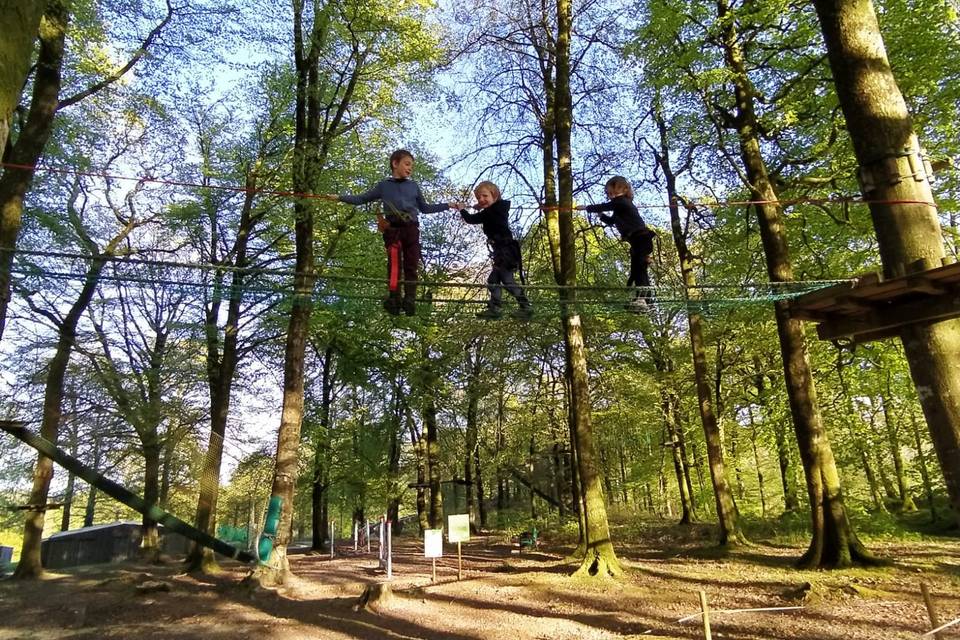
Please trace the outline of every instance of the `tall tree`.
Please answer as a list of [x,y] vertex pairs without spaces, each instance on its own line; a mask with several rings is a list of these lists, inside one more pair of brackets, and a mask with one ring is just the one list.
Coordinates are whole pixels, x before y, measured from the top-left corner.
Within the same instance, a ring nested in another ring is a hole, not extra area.
[[[781,353],[795,431],[806,476],[812,523],[812,541],[799,563],[803,566],[824,567],[842,567],[857,561],[869,562],[874,560],[859,540],[847,516],[838,469],[821,416],[801,321],[791,317],[785,301],[774,302]],[[771,179],[762,153],[755,104],[757,93],[748,76],[747,61],[735,14],[726,0],[718,0],[716,4],[720,44],[733,87],[734,108],[725,124],[736,130],[744,176],[759,223],[769,279],[774,282],[793,281],[793,270],[777,192]]]
[[46,5],[41,22],[39,55],[36,68],[32,99],[26,121],[9,153],[4,148],[2,157],[7,163],[0,178],[0,340],[5,329],[7,310],[11,294],[10,269],[20,227],[24,200],[34,174],[33,168],[40,157],[52,130],[54,115],[58,106],[61,83],[61,71],[65,51],[64,44],[70,15],[67,1],[53,0]]
[[[702,314],[693,307],[687,313],[697,395],[714,492],[721,545],[743,543],[745,539],[739,525],[739,512],[726,475],[722,438],[709,385]],[[694,259],[687,242],[687,232],[690,228],[689,218],[685,226],[680,219],[680,199],[677,190],[677,176],[670,160],[670,144],[659,96],[654,99],[652,114],[659,134],[659,145],[650,148],[663,175],[668,198],[672,233],[677,250],[683,282],[688,297],[695,301],[700,297],[694,267]]]
[[0,339],[5,329],[7,310],[10,299],[10,269],[21,224],[24,202],[34,176],[35,168],[42,156],[52,132],[57,111],[81,101],[112,85],[142,60],[172,19],[174,12],[174,6],[167,1],[167,12],[139,45],[124,65],[102,77],[95,78],[89,85],[72,95],[61,99],[60,95],[66,57],[65,43],[73,5],[66,0],[48,0],[40,24],[39,39],[40,45],[29,110],[26,119],[9,151],[3,150],[3,160],[7,163],[0,178]]
[[622,572],[610,535],[600,471],[600,461],[597,455],[591,421],[591,407],[586,352],[582,319],[575,309],[576,264],[573,217],[573,183],[571,133],[573,122],[573,106],[570,85],[571,74],[570,43],[573,30],[571,0],[556,0],[557,19],[555,107],[555,120],[560,246],[560,266],[559,283],[566,288],[561,289],[562,328],[570,382],[572,426],[578,455],[579,475],[583,494],[586,552],[577,574],[594,576],[618,575]]
[[[201,189],[200,216],[206,219],[196,226],[209,232],[205,246],[198,247],[206,262],[214,266],[212,290],[203,307],[206,350],[206,371],[210,402],[210,435],[200,480],[200,487],[194,525],[213,536],[215,532],[217,499],[224,443],[236,372],[246,349],[241,340],[241,329],[245,320],[244,289],[253,278],[247,272],[251,262],[251,254],[256,255],[258,226],[269,209],[265,206],[257,206],[261,184],[268,182],[272,171],[271,155],[277,154],[276,129],[278,122],[258,123],[251,153],[238,150],[241,158],[236,172],[243,177],[245,189],[239,205],[239,216],[228,216],[227,211],[236,206],[232,200],[222,202],[213,197],[210,188]],[[198,140],[203,160],[202,183],[208,188],[217,169],[215,160],[218,132],[223,123],[206,122],[198,113],[196,122]],[[188,569],[205,571],[216,568],[212,550],[194,543],[187,559]],[[224,304],[226,308],[226,318],[221,329],[219,324]]]
[[[133,230],[145,222],[132,216],[119,218],[122,224],[121,228],[101,249],[91,235],[84,220],[83,208],[76,205],[80,195],[80,186],[77,180],[67,203],[67,218],[75,236],[89,257],[82,288],[67,313],[62,316],[55,311],[40,307],[28,298],[31,308],[54,326],[58,334],[56,350],[47,371],[40,436],[56,443],[62,420],[66,373],[77,338],[79,323],[96,293],[104,268]],[[25,523],[21,559],[15,572],[16,578],[34,578],[42,575],[41,544],[46,510],[41,506],[46,504],[53,472],[53,462],[45,456],[40,455],[35,466],[29,504],[38,505],[37,510],[29,512]]]
[[[923,154],[904,98],[891,69],[873,5],[870,0],[813,0],[826,45],[834,82],[858,163],[861,186],[869,205],[885,275],[889,277],[921,272],[942,265],[947,256]],[[943,473],[955,517],[960,524],[960,401],[960,376],[955,375],[960,365],[960,320],[907,325],[899,332]]]
[[364,2],[333,3],[320,0],[293,0],[293,54],[296,91],[294,113],[294,145],[291,175],[292,190],[298,194],[293,207],[295,259],[294,294],[287,328],[284,358],[283,395],[272,496],[281,500],[281,513],[270,561],[260,565],[250,577],[265,584],[282,583],[290,570],[285,551],[290,540],[303,413],[305,353],[312,310],[312,295],[317,276],[317,263],[322,267],[333,252],[350,219],[341,220],[329,237],[322,257],[318,262],[315,250],[316,193],[333,144],[341,137],[354,132],[373,117],[387,117],[397,106],[394,96],[400,83],[417,73],[436,51],[435,43],[413,7]]

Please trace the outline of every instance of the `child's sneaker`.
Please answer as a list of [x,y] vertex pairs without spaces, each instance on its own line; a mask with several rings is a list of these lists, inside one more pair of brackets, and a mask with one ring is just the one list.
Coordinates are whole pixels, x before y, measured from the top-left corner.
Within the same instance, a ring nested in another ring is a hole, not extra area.
[[408,316],[414,316],[416,313],[416,306],[414,298],[404,298],[403,303],[403,309],[404,313]]
[[491,319],[493,320],[502,318],[502,311],[498,308],[488,308],[483,311],[477,313],[476,317],[483,319]]
[[532,308],[528,307],[522,307],[511,313],[511,317],[515,319],[522,320],[529,320],[533,317],[534,313]]
[[383,307],[389,314],[394,316],[399,315],[400,311],[400,300],[393,297],[389,297],[383,300]]

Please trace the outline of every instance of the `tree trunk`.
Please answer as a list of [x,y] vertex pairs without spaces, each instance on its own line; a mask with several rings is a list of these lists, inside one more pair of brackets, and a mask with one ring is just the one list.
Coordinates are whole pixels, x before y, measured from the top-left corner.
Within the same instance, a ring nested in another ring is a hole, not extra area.
[[[220,353],[220,331],[218,326],[220,305],[219,294],[207,308],[205,313],[207,385],[210,398],[210,435],[201,473],[200,488],[194,526],[211,535],[215,535],[219,482],[227,423],[235,374],[239,360],[239,329],[242,317],[242,304],[245,276],[243,269],[247,267],[247,247],[253,228],[253,206],[258,186],[256,170],[248,169],[245,179],[246,191],[232,253],[235,257],[229,290],[227,316],[223,331],[222,349]],[[188,571],[213,572],[216,568],[215,556],[210,549],[194,544],[186,560]],[[218,221],[215,216],[211,221],[210,256],[217,256]],[[221,276],[218,272],[218,284]]]
[[679,456],[684,479],[686,486],[689,499],[691,512],[693,517],[697,518],[697,500],[692,485],[690,470],[691,466],[687,453],[686,440],[681,413],[681,403],[677,394],[671,391],[669,394],[669,399],[671,403],[671,414],[674,420],[674,431],[676,446]]
[[879,512],[886,512],[887,510],[880,489],[880,485],[876,477],[876,474],[867,452],[862,445],[857,444],[856,447],[860,455],[865,475],[867,480],[875,510]]
[[[271,496],[281,500],[281,512],[271,557],[254,571],[248,578],[263,585],[283,584],[290,572],[287,557],[287,547],[290,541],[304,401],[304,377],[305,357],[313,305],[312,298],[316,277],[314,242],[314,219],[316,199],[305,198],[294,201],[295,229],[295,261],[294,294],[286,336],[282,408],[276,451],[276,461]],[[296,97],[292,187],[295,193],[312,194],[318,183],[330,144],[346,106],[350,103],[355,74],[343,97],[344,110],[338,110],[332,120],[322,123],[328,128],[321,130],[321,85],[327,81],[319,72],[319,59],[327,34],[329,22],[328,7],[319,8],[313,15],[304,11],[304,0],[293,0],[294,53],[296,76]],[[311,23],[305,39],[303,28],[305,19]]]
[[[443,512],[440,471],[440,459],[439,432],[437,420],[435,399],[430,394],[424,411],[424,422],[426,430],[425,446],[428,481],[430,488],[430,496],[428,520],[430,528],[440,528],[443,517]],[[427,393],[434,394],[435,387],[431,384],[431,390]]]
[[899,440],[898,427],[895,415],[889,387],[889,376],[887,382],[887,393],[882,399],[882,403],[884,416],[885,430],[894,467],[901,512],[912,512],[917,510],[910,492],[910,488],[905,469]]
[[683,461],[677,436],[678,428],[674,411],[674,404],[670,397],[670,391],[661,389],[661,405],[668,441],[663,445],[670,448],[673,464],[678,486],[678,494],[680,502],[681,512],[680,525],[687,525],[693,523],[694,515],[689,486],[685,479]]
[[[5,167],[0,178],[0,340],[5,328],[7,310],[11,297],[10,273],[17,237],[20,231],[24,199],[34,176],[33,168],[39,160],[52,130],[60,93],[65,36],[70,16],[65,0],[51,0],[34,4],[45,7],[39,30],[40,49],[36,67],[32,100],[26,122],[9,153],[0,153],[5,162],[27,168]],[[18,11],[18,15],[25,20],[24,27],[33,23],[32,16]],[[9,71],[15,79],[18,75],[21,64],[14,60],[14,67]],[[13,33],[5,27],[4,40],[10,35],[18,39],[24,36]],[[26,36],[32,39],[38,31],[31,29]]]
[[[88,494],[85,509],[83,525],[85,527],[93,526],[95,518],[97,488],[92,485],[88,485]],[[93,445],[93,463],[91,467],[94,472],[100,473],[101,453],[101,437],[95,433]]]
[[[869,206],[885,275],[896,276],[940,266],[946,257],[938,215],[910,115],[889,64],[871,0],[814,0],[821,25],[839,100],[861,172],[864,197],[872,202]],[[956,521],[960,524],[960,375],[960,319],[908,326],[899,333],[940,464]]]
[[[561,293],[561,310],[565,350],[568,355],[571,399],[579,464],[580,478],[585,508],[584,513],[587,537],[587,550],[577,574],[595,576],[618,575],[622,572],[610,535],[591,421],[591,406],[586,352],[581,317],[574,312],[575,293],[565,288]],[[570,86],[570,42],[572,31],[572,4],[570,0],[557,0],[556,84],[555,89],[556,120],[555,124],[558,165],[560,252],[560,263],[563,285],[576,286],[576,260],[572,211],[573,203],[573,178],[571,160],[572,96]]]
[[311,482],[311,506],[312,550],[318,552],[322,550],[327,532],[327,522],[324,516],[324,507],[328,485],[328,459],[332,439],[331,426],[331,413],[333,378],[332,372],[333,368],[334,348],[329,345],[325,348],[321,366],[321,398],[319,422],[313,432],[314,455]]
[[3,5],[4,34],[0,41],[0,157],[3,157],[12,124],[13,116],[30,69],[39,27],[45,4],[37,0],[7,0]]
[[[60,527],[61,532],[68,531],[70,527],[72,511],[72,505],[75,496],[76,480],[76,475],[69,471],[66,487],[64,493]],[[69,455],[74,458],[78,457],[79,444],[78,423],[76,419],[76,396],[73,396],[72,424],[69,433],[69,440],[70,446]]]
[[388,460],[388,472],[390,492],[388,496],[387,515],[388,519],[395,523],[393,530],[398,536],[401,532],[402,527],[399,517],[399,512],[405,488],[402,484],[405,480],[401,473],[400,463],[403,446],[403,414],[402,389],[398,379],[393,383],[394,397],[394,407],[392,419]]
[[[161,454],[162,446],[155,426],[152,432],[141,436],[143,442],[142,449],[144,461],[144,501],[148,508],[158,506],[160,491],[160,482]],[[160,551],[158,522],[144,513],[142,520],[142,532],[141,553],[144,559],[150,562],[158,561]]]
[[[845,567],[856,561],[870,562],[874,560],[859,541],[847,516],[839,475],[826,430],[822,422],[801,322],[789,316],[787,302],[779,301],[774,306],[786,384],[797,440],[806,477],[812,524],[811,546],[798,562],[803,567]],[[777,194],[769,177],[761,151],[758,122],[754,109],[755,94],[747,76],[745,58],[740,47],[738,34],[726,0],[718,0],[717,4],[724,54],[734,87],[736,107],[733,119],[752,200],[759,202],[754,208],[757,213],[769,279],[774,282],[788,282],[793,280],[792,266]]]
[[748,406],[749,423],[751,427],[751,441],[755,468],[757,476],[759,495],[761,503],[761,517],[766,519],[767,509],[767,504],[765,488],[761,462],[758,449],[758,432],[757,425],[754,418],[752,407]]
[[926,461],[926,455],[923,449],[923,444],[921,438],[921,433],[915,416],[911,411],[911,425],[914,437],[922,481],[927,504],[930,511],[930,521],[935,524],[938,520],[935,504],[935,497],[931,480]]
[[481,461],[481,454],[479,445],[475,450],[474,454],[475,470],[474,482],[476,489],[476,495],[478,508],[479,524],[481,529],[486,529],[488,522],[488,516],[485,497]]
[[474,343],[474,351],[467,350],[467,364],[468,375],[466,388],[467,400],[466,431],[466,444],[463,465],[466,490],[466,508],[469,515],[471,531],[477,532],[477,517],[473,487],[473,473],[475,457],[478,453],[478,411],[480,396],[479,384],[480,366],[480,344]]
[[426,497],[426,484],[428,475],[427,466],[426,444],[422,434],[417,433],[412,415],[407,414],[407,425],[416,459],[416,504],[418,519],[419,533],[422,537],[424,531],[430,528],[427,512]]
[[[792,457],[786,435],[786,426],[782,420],[776,420],[773,427],[776,444],[777,456],[784,501],[784,511],[788,513],[796,511],[799,507],[799,502],[796,485],[793,480]],[[754,368],[753,380],[757,395],[757,401],[765,418],[768,414],[768,393],[766,383],[766,378],[760,358],[755,354],[753,358]]]
[[167,510],[170,490],[172,466],[178,438],[174,429],[168,429],[162,449],[160,481],[158,500],[158,506],[165,511]]
[[[76,339],[78,323],[92,299],[107,257],[126,234],[120,234],[108,247],[104,256],[97,254],[91,259],[80,294],[64,318],[57,322],[59,335],[55,354],[49,365],[45,385],[43,413],[40,436],[56,445],[62,418],[62,407],[66,374],[69,362]],[[36,511],[28,511],[24,529],[21,557],[14,574],[18,578],[35,578],[43,574],[40,554],[45,515],[45,511],[41,509]],[[38,454],[29,501],[31,505],[45,505],[48,499],[50,482],[53,475],[53,462],[45,456]]]

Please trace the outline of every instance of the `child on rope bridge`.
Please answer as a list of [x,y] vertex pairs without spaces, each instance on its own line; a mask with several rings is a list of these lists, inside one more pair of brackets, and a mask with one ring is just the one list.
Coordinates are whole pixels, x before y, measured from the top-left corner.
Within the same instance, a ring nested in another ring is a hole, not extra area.
[[490,295],[487,309],[476,314],[479,318],[496,319],[501,318],[502,289],[505,288],[517,301],[520,308],[511,315],[522,320],[530,319],[533,314],[532,307],[523,290],[514,280],[514,272],[521,268],[521,255],[519,243],[514,239],[509,224],[508,217],[510,202],[502,199],[500,189],[493,182],[483,181],[478,184],[473,192],[478,202],[474,207],[479,212],[471,214],[463,206],[459,212],[463,220],[469,224],[481,224],[490,250],[492,265],[492,270],[486,281]]
[[[383,234],[384,244],[387,251],[387,267],[389,283],[389,293],[383,304],[386,311],[392,315],[399,315],[401,309],[409,316],[415,315],[416,309],[415,305],[419,264],[421,257],[420,235],[418,213],[435,213],[458,208],[456,203],[427,204],[418,184],[410,178],[414,165],[414,157],[408,150],[400,149],[393,152],[390,157],[391,176],[379,182],[366,192],[358,195],[326,195],[323,199],[358,205],[380,200],[384,206],[385,218],[378,218],[378,227]],[[399,284],[399,273],[402,264],[404,293],[401,303]]]
[[[639,313],[646,312],[653,299],[648,269],[653,251],[653,242],[654,232],[648,228],[633,201],[634,194],[630,183],[622,176],[614,176],[607,181],[604,188],[609,202],[592,205],[579,205],[576,209],[599,214],[600,221],[606,226],[614,226],[630,247],[631,267],[626,287],[637,287],[632,300],[625,305],[628,310]],[[612,215],[603,215],[603,211],[612,211]]]

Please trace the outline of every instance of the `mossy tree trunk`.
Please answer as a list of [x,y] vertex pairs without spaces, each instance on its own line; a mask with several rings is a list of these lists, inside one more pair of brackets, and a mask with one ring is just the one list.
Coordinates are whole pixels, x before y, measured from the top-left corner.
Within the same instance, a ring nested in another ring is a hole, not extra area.
[[[591,420],[591,408],[586,351],[582,322],[575,310],[576,296],[573,290],[564,288],[561,292],[561,308],[565,349],[567,357],[575,440],[577,449],[586,529],[586,553],[577,574],[596,576],[619,575],[622,571],[611,540]],[[571,160],[572,96],[570,86],[570,40],[572,32],[572,4],[570,0],[557,0],[556,82],[555,89],[555,133],[556,137],[560,246],[560,264],[563,285],[570,287],[576,286],[576,272],[573,219],[573,178]]]
[[[941,266],[946,258],[940,223],[911,116],[889,64],[874,8],[870,0],[813,0],[823,33],[839,100],[861,172],[863,192],[869,206],[885,276],[897,276]],[[960,524],[960,375],[960,319],[908,326],[899,332],[941,468],[956,520]]]
[[[811,515],[812,541],[798,563],[805,567],[845,567],[856,561],[870,562],[874,560],[858,539],[847,516],[838,469],[821,416],[801,322],[791,317],[786,303],[781,301],[774,305],[786,385],[796,434],[806,478]],[[754,107],[755,93],[747,74],[745,56],[740,44],[736,21],[726,0],[716,2],[720,27],[720,41],[733,86],[735,107],[726,124],[736,130],[747,183],[757,213],[769,280],[776,282],[790,282],[793,276],[782,212],[777,204],[778,198],[761,152],[758,121]]]
[[[294,200],[294,234],[295,262],[294,293],[286,336],[280,428],[278,432],[272,495],[281,498],[281,512],[273,553],[268,563],[262,564],[249,576],[249,580],[263,584],[282,584],[289,573],[286,549],[290,540],[304,403],[304,374],[306,347],[309,335],[313,289],[317,278],[314,241],[314,220],[318,201],[313,197],[333,142],[357,124],[345,122],[358,84],[367,69],[369,50],[357,43],[347,53],[343,74],[333,91],[320,68],[320,62],[332,36],[331,15],[338,7],[313,1],[308,9],[306,0],[293,0],[293,49],[296,77],[294,142],[291,189],[306,196]],[[330,240],[321,264],[333,253],[345,226],[340,225]]]
[[46,3],[36,0],[5,0],[0,7],[3,23],[4,33],[0,40],[0,156],[3,156],[12,123],[14,113],[18,105],[23,87],[31,66],[41,19]]
[[[45,6],[39,29],[39,51],[30,106],[25,123],[11,148],[0,148],[0,156],[6,162],[20,167],[5,167],[0,178],[0,340],[5,328],[7,310],[11,297],[10,271],[20,227],[24,201],[34,175],[33,168],[39,160],[52,131],[61,87],[61,75],[65,51],[65,37],[70,17],[68,5],[65,0],[52,0],[48,2],[37,1],[36,5]],[[33,29],[28,37],[35,38],[38,31]],[[18,75],[17,69],[10,69],[14,76]],[[17,90],[15,102],[18,98],[22,85]],[[1,40],[8,38],[6,32]]]

